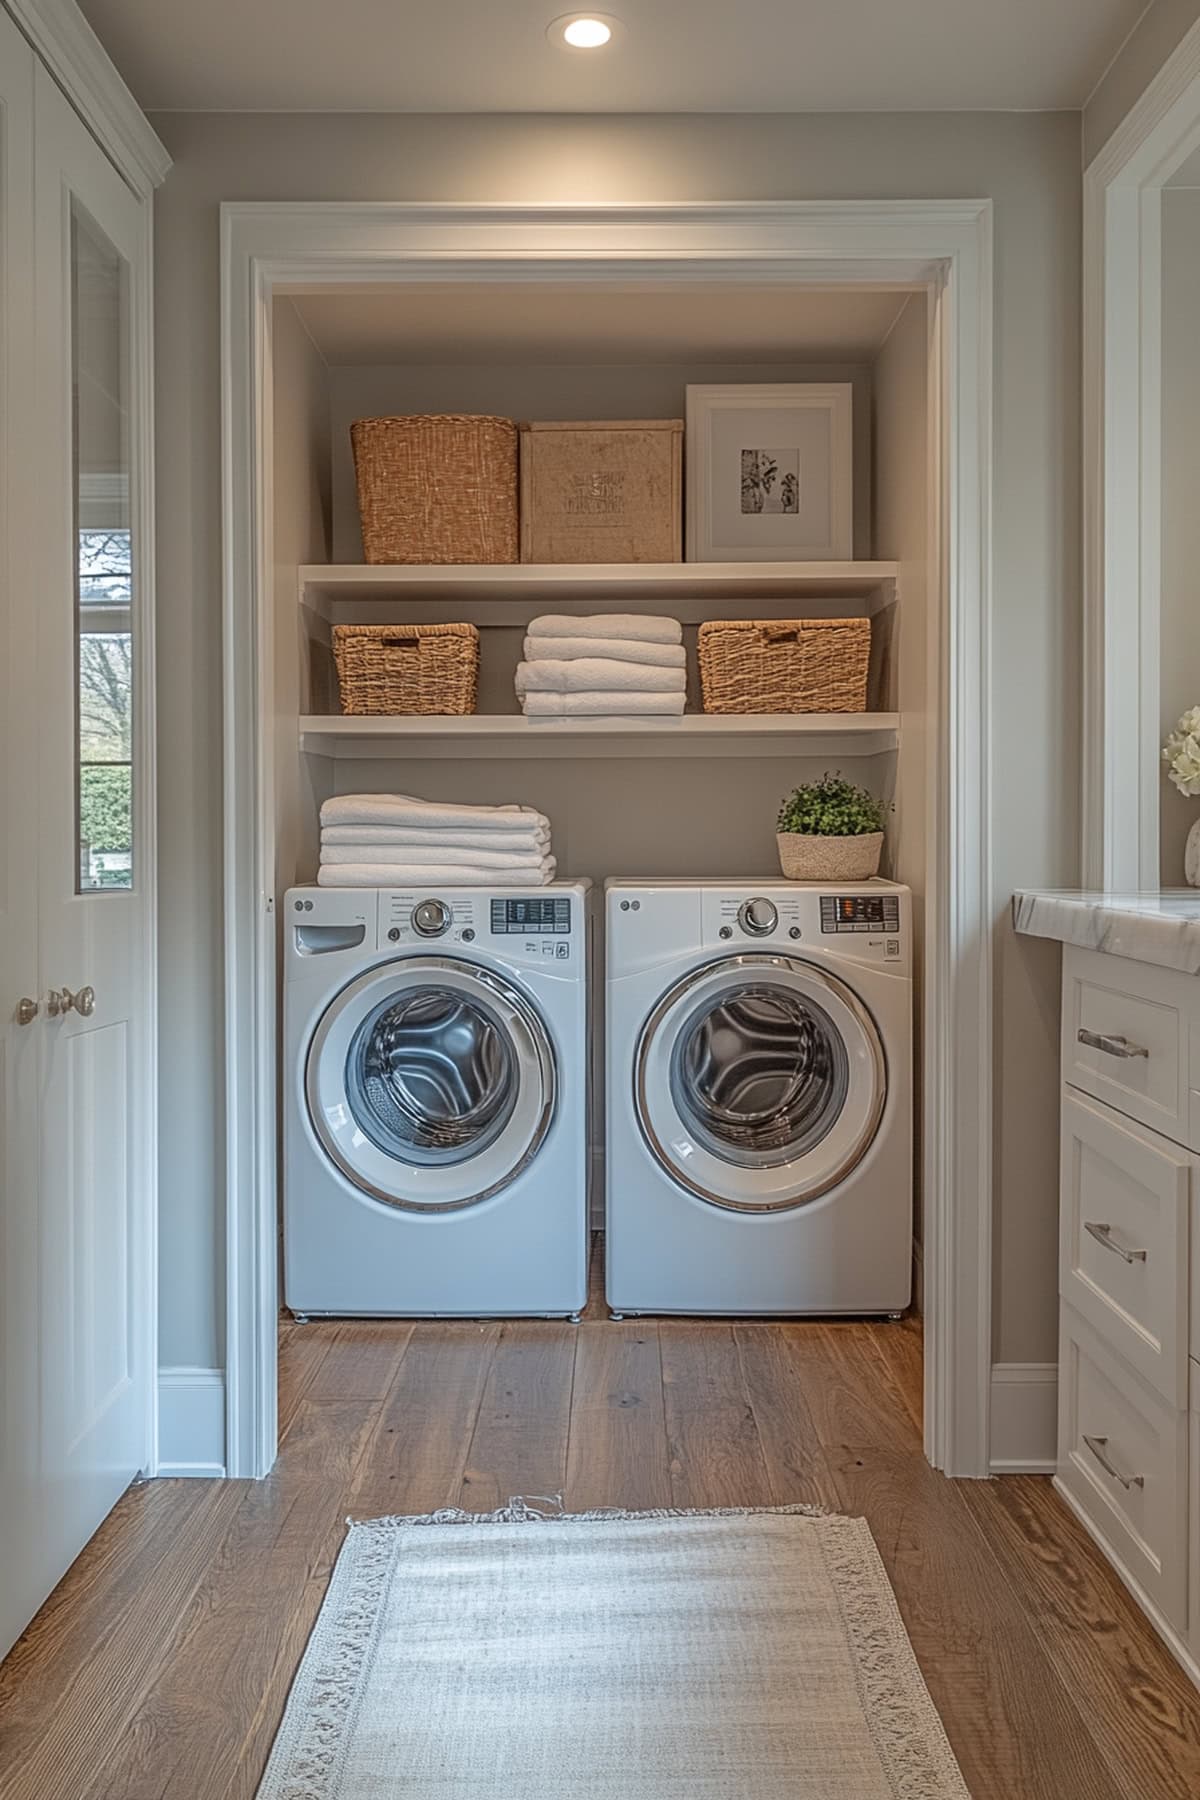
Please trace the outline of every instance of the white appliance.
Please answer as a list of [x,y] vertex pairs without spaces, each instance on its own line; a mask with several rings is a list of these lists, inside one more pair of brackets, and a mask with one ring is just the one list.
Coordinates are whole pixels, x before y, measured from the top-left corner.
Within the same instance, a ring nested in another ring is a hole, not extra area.
[[297,1314],[433,1316],[576,1315],[585,1304],[587,1279],[588,969],[588,882],[456,891],[294,889],[285,897],[284,1124],[285,1296]]
[[883,880],[828,888],[774,880],[752,882],[608,881],[607,886],[607,1298],[614,1312],[752,1315],[899,1313],[911,1300],[912,1154],[911,924],[909,890]]

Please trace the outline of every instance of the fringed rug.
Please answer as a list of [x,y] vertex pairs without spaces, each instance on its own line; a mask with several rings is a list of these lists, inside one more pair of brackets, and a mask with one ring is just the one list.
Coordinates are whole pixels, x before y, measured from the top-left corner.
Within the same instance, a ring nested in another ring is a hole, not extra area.
[[966,1800],[967,1791],[919,1671],[867,1523],[800,1506],[768,1510],[547,1516],[546,1504],[519,1500],[492,1516],[449,1512],[352,1524],[290,1696],[258,1800]]

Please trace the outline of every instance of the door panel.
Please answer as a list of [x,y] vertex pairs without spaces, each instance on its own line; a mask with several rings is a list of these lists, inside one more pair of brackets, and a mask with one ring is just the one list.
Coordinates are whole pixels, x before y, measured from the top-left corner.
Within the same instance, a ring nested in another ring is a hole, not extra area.
[[[38,999],[37,926],[37,797],[30,750],[36,725],[34,672],[36,616],[27,522],[35,499],[30,456],[6,452],[0,456],[0,1506],[6,1554],[0,1555],[0,1656],[9,1648],[50,1585],[38,1551],[38,1487],[41,1458],[36,1327],[38,1096],[40,1021],[18,1022],[18,1002]],[[30,344],[34,333],[33,264],[33,54],[8,17],[0,8],[0,427],[8,434],[37,416]]]
[[152,1087],[148,1017],[152,892],[144,880],[139,848],[146,821],[148,735],[138,728],[145,713],[136,417],[143,402],[136,355],[145,226],[142,208],[41,68],[35,74],[37,361],[39,404],[45,423],[38,469],[38,833],[41,1169],[39,1318],[43,1528],[56,1579],[126,1486],[150,1462],[153,1322],[150,1315]]

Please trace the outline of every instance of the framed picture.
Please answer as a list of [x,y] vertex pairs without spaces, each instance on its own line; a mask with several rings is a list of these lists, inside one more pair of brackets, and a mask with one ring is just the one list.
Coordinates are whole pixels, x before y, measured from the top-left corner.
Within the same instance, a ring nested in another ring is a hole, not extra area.
[[687,561],[841,561],[853,558],[852,471],[852,386],[848,383],[687,386]]

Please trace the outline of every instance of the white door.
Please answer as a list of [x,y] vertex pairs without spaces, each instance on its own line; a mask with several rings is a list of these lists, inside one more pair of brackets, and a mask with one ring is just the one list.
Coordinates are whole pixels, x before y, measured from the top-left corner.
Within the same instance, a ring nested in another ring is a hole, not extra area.
[[39,65],[35,77],[35,281],[37,300],[37,723],[26,767],[37,783],[40,1095],[39,1311],[41,1464],[38,1506],[48,1570],[57,1578],[151,1455],[154,1324],[151,1307],[153,1102],[151,1002],[153,957],[151,655],[143,585],[146,532],[140,481],[146,415],[145,211]]
[[36,611],[27,522],[34,491],[28,455],[10,452],[8,433],[26,428],[34,413],[31,347],[33,336],[33,124],[34,56],[5,12],[0,10],[0,416],[7,439],[0,461],[0,1291],[0,1512],[5,1538],[0,1560],[0,1655],[18,1634],[46,1590],[35,1557],[24,1553],[37,1539],[39,1449],[36,1294],[38,1195],[38,1016],[36,839],[37,823],[34,681]]

